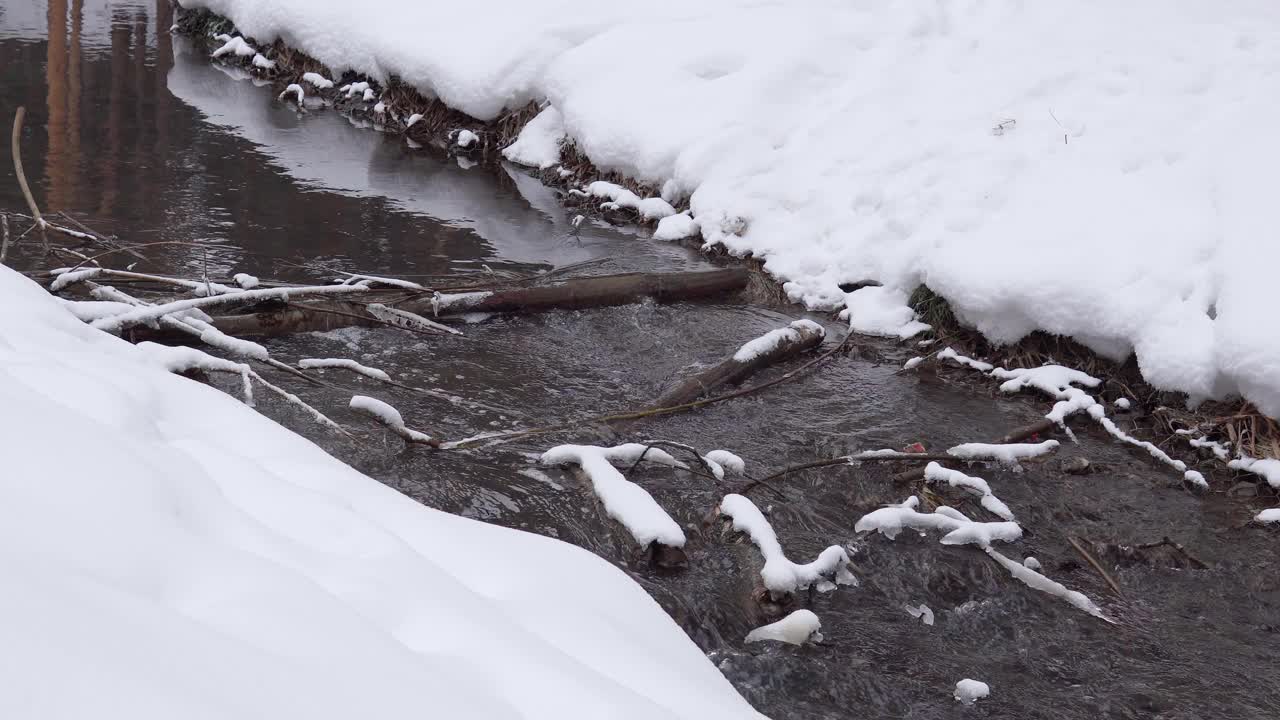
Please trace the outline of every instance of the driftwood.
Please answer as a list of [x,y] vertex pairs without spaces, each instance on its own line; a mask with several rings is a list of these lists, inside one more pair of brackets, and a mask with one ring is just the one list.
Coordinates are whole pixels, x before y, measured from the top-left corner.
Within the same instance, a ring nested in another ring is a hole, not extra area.
[[46,232],[46,224],[35,201],[28,184],[23,168],[20,150],[21,132],[25,115],[25,106],[19,106],[16,111],[11,136],[11,150],[14,169],[22,194],[28,205],[34,219],[35,227],[39,229],[45,252],[47,255],[50,250]]
[[662,395],[653,406],[659,408],[673,407],[691,402],[722,386],[739,384],[761,370],[815,348],[823,342],[825,335],[820,326],[808,326],[794,327],[795,332],[772,347],[745,360],[740,360],[733,356],[682,381]]

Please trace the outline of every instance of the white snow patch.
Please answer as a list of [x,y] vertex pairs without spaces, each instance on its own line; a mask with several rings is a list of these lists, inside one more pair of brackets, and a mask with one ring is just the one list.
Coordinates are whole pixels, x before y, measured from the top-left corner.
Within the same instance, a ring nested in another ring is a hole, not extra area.
[[1077,591],[1070,590],[1059,583],[1043,575],[1028,565],[1020,564],[989,547],[984,547],[987,554],[999,563],[1015,578],[1032,588],[1059,598],[1087,613],[1105,621],[1111,622],[1091,599]]
[[786,557],[771,525],[751,500],[739,494],[730,494],[725,496],[720,505],[720,512],[732,518],[734,529],[748,534],[759,549],[765,560],[761,575],[765,588],[772,592],[787,593],[805,589],[829,577],[837,584],[854,584],[856,580],[848,568],[849,559],[846,551],[837,544],[824,549],[815,560],[803,565],[796,564]]
[[660,220],[653,234],[653,239],[667,241],[675,241],[696,236],[700,233],[700,227],[697,221],[687,211],[665,217]]
[[989,373],[994,369],[994,365],[958,354],[952,347],[948,347],[938,352],[936,356],[938,360],[943,360],[950,359],[960,365],[965,366],[983,373]]
[[257,50],[251,46],[241,37],[233,37],[228,40],[220,47],[213,52],[212,57],[217,58],[230,54],[233,54],[240,57],[249,57],[257,54]]
[[1264,523],[1275,523],[1280,522],[1280,508],[1271,508],[1260,511],[1254,518],[1257,522]]
[[1118,410],[1125,411],[1131,409],[1131,401],[1125,397],[1120,397],[1115,400],[1113,404]]
[[334,83],[333,81],[315,72],[307,72],[302,75],[302,81],[310,84],[314,87],[321,90],[329,89],[333,87]]
[[678,467],[684,466],[664,451],[636,443],[631,443],[608,448],[579,445],[561,445],[547,451],[539,458],[543,465],[577,464],[591,481],[595,493],[602,503],[607,514],[625,527],[642,548],[654,542],[673,547],[683,547],[687,540],[680,526],[663,510],[646,490],[625,478],[611,463],[633,464],[643,453],[645,460]]
[[465,129],[458,131],[454,140],[454,144],[458,147],[463,148],[469,148],[478,143],[480,139],[472,130]]
[[820,632],[821,624],[816,614],[806,609],[800,609],[773,623],[752,630],[746,637],[745,642],[750,643],[772,640],[797,645],[802,645],[809,641],[820,642],[824,639]]
[[1059,441],[1050,439],[1039,443],[1012,443],[1004,444],[966,443],[952,447],[946,452],[959,458],[968,459],[980,459],[993,458],[1004,464],[1018,466],[1018,460],[1043,456],[1051,453],[1059,447]]
[[258,286],[260,281],[257,277],[246,273],[238,273],[233,275],[232,280],[238,284],[243,289],[247,290],[252,289]]
[[635,210],[646,220],[658,220],[676,214],[675,209],[666,201],[659,197],[641,198],[633,192],[619,185],[604,181],[591,182],[584,190],[572,190],[572,194],[587,197],[604,198],[608,201],[600,205],[601,209],[616,209],[623,208]]
[[803,338],[803,334],[815,333],[822,337],[826,335],[823,327],[812,320],[801,319],[791,322],[788,327],[775,329],[742,345],[732,358],[736,361],[744,363],[750,362],[762,355],[772,351],[785,342],[798,342]]
[[955,699],[965,705],[973,705],[978,699],[987,698],[990,694],[990,688],[987,683],[967,678],[956,683],[954,694]]
[[290,95],[294,96],[298,105],[302,106],[305,100],[305,92],[301,85],[295,83],[291,83],[282,91],[278,97],[279,100],[283,100]]
[[1023,559],[1023,566],[1031,570],[1039,571],[1042,567],[1042,566],[1038,559],[1033,556],[1028,556]]
[[925,469],[925,480],[930,481],[947,483],[953,487],[966,489],[978,495],[980,499],[980,504],[986,509],[1006,521],[1014,521],[1014,516],[1005,503],[993,494],[988,484],[984,479],[967,475],[959,471],[943,467],[936,462],[930,462]]
[[877,286],[866,286],[845,295],[843,317],[847,317],[851,330],[865,334],[895,337],[906,339],[932,328],[928,324],[918,321],[915,313],[907,304],[907,294],[901,290]]
[[410,115],[405,124],[406,128],[411,127],[421,120],[424,116],[420,113],[415,113]]
[[958,511],[947,506],[940,506],[931,513],[920,513],[915,509],[920,504],[917,496],[912,496],[902,503],[878,509],[861,517],[855,525],[855,531],[861,533],[878,531],[892,541],[904,527],[919,531],[938,530],[946,533],[940,543],[950,545],[976,544],[984,548],[994,541],[1012,542],[1021,538],[1022,532],[1017,523],[1009,521],[997,522],[974,522]]
[[348,406],[353,410],[360,411],[375,417],[384,424],[410,436],[414,440],[425,442],[433,439],[428,435],[407,427],[400,412],[396,408],[385,402],[372,397],[357,395],[351,398]]
[[718,474],[718,479],[723,479],[723,473],[727,473],[739,476],[745,474],[745,461],[737,455],[727,450],[717,449],[708,452],[704,457],[713,467],[719,467],[722,474]]
[[548,106],[522,128],[515,141],[501,152],[503,157],[512,162],[541,169],[549,168],[559,162],[561,144],[565,137],[563,118],[558,109],[553,106]]
[[346,369],[371,378],[384,381],[390,381],[390,377],[385,371],[363,365],[353,360],[340,358],[319,358],[315,359],[303,359],[298,362],[298,367],[303,370],[310,369],[339,368]]
[[255,67],[266,70],[270,70],[276,67],[275,61],[269,59],[257,52],[253,57],[251,63],[253,67]]
[[918,606],[904,606],[905,611],[914,618],[920,619],[926,626],[933,626],[935,622],[935,617],[933,611],[927,605],[922,603]]
[[1246,456],[1229,461],[1228,466],[1233,469],[1246,471],[1263,477],[1272,488],[1280,489],[1280,460],[1274,459],[1258,459]]

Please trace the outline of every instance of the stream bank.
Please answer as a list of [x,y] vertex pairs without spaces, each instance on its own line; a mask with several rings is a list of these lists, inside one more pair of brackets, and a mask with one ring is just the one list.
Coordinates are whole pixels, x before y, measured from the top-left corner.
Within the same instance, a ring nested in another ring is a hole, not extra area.
[[[325,371],[337,388],[297,390],[359,433],[356,444],[335,444],[285,407],[264,403],[263,410],[372,476],[432,507],[565,540],[615,562],[645,586],[756,707],[775,717],[954,717],[959,710],[950,694],[956,680],[973,676],[992,684],[992,696],[967,712],[988,717],[1271,717],[1280,697],[1274,678],[1276,613],[1280,606],[1274,532],[1248,522],[1257,505],[1232,495],[1194,495],[1169,471],[1084,425],[1059,457],[1021,469],[980,470],[1029,530],[1015,552],[1040,558],[1048,575],[1100,602],[1120,623],[1110,627],[1013,581],[978,552],[937,545],[936,538],[859,536],[851,529],[859,516],[922,490],[893,480],[889,468],[854,466],[803,473],[777,486],[784,497],[759,496],[789,554],[802,561],[833,542],[852,548],[858,585],[802,599],[822,618],[825,644],[805,647],[743,645],[747,630],[772,617],[752,596],[759,563],[757,550],[716,526],[691,533],[690,570],[675,576],[655,571],[601,516],[590,493],[562,473],[533,465],[530,457],[559,442],[611,443],[626,439],[596,428],[452,456],[405,448],[399,439],[343,409],[353,392],[382,392],[362,379]],[[149,271],[224,276],[243,271],[287,281],[324,281],[340,270],[407,277],[496,271],[537,272],[590,259],[611,270],[682,270],[709,266],[699,254],[590,221],[576,232],[555,195],[522,173],[489,166],[462,168],[455,158],[407,151],[397,139],[362,131],[331,112],[300,116],[248,82],[238,81],[147,28],[167,23],[159,16],[123,12],[81,50],[82,80],[59,87],[42,70],[48,39],[3,37],[5,104],[28,104],[27,169],[45,202],[125,239],[183,242],[151,253]],[[670,306],[647,305],[503,318],[466,327],[466,339],[419,340],[386,329],[351,329],[272,340],[269,349],[281,358],[349,356],[403,379],[511,410],[483,417],[428,398],[394,397],[406,416],[454,436],[540,418],[558,418],[644,404],[675,379],[798,315],[793,306],[741,301]],[[959,371],[899,373],[916,348],[867,337],[846,358],[778,391],[648,423],[639,433],[739,451],[753,474],[844,452],[921,443],[932,450],[989,438],[1036,419],[1048,408],[1042,398],[1007,396]],[[1211,567],[1202,571],[1165,556],[1115,559],[1122,600],[1075,554],[1066,536],[1133,546],[1171,536]],[[697,478],[648,467],[635,476],[682,525],[697,527],[720,493]],[[1097,472],[1076,476],[1059,470],[1059,459],[1087,455]],[[926,627],[903,609],[923,603],[935,610],[936,623]],[[22,206],[12,181],[0,187],[6,209]],[[944,498],[976,516],[972,501],[946,490]],[[843,328],[820,315],[807,315],[838,337]]]

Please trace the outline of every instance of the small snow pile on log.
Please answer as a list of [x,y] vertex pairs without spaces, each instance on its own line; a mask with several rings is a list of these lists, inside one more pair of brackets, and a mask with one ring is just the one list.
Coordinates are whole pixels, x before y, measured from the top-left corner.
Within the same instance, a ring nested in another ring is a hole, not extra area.
[[350,359],[334,358],[327,358],[323,359],[303,359],[298,362],[298,367],[303,370],[310,369],[338,368],[346,369],[377,380],[387,381],[391,379],[387,373],[379,369],[366,366]]
[[1280,490],[1280,460],[1274,459],[1258,459],[1242,454],[1239,458],[1231,460],[1227,465],[1232,469],[1242,470],[1263,477],[1272,488]]
[[158,305],[148,305],[135,308],[129,312],[95,321],[92,326],[108,332],[113,332],[132,325],[148,323],[169,315],[182,311],[238,302],[248,303],[268,299],[279,299],[287,302],[291,296],[339,294],[364,292],[367,288],[360,286],[336,285],[338,286],[317,286],[282,288],[268,288],[228,293],[219,295],[174,301]]
[[454,139],[454,145],[460,148],[469,148],[479,143],[480,137],[470,130],[466,129],[462,129],[456,132]]
[[959,364],[983,373],[988,373],[994,369],[994,365],[958,354],[952,347],[948,347],[938,352],[936,356],[938,360],[943,360],[950,359]]
[[217,58],[230,54],[233,54],[239,57],[249,57],[257,54],[257,50],[251,46],[241,37],[234,37],[228,39],[224,44],[212,53],[212,57]]
[[821,624],[817,615],[809,610],[800,608],[778,621],[752,630],[746,637],[745,642],[752,643],[772,640],[797,645],[802,645],[808,642],[820,642],[824,639],[820,632]]
[[1059,447],[1059,441],[1050,439],[1039,443],[1010,443],[1006,444],[964,443],[948,449],[947,453],[962,459],[994,459],[1006,465],[1019,467],[1019,460],[1023,459],[1043,456],[1051,453]]
[[659,197],[641,198],[633,192],[619,185],[604,181],[594,181],[582,190],[575,189],[570,191],[573,196],[603,198],[608,200],[600,205],[600,209],[605,210],[629,209],[634,210],[645,220],[658,220],[676,214],[675,209],[665,200]]
[[1271,508],[1260,511],[1255,517],[1255,521],[1266,524],[1280,522],[1280,508]]
[[984,551],[1004,568],[1015,578],[1032,588],[1064,600],[1082,611],[1107,622],[1112,622],[1091,599],[1082,593],[1070,589],[1038,572],[1025,562],[1021,564],[988,547],[983,547]]
[[369,83],[366,80],[345,85],[340,88],[340,92],[343,92],[346,99],[350,99],[359,94],[363,99],[365,93],[371,90]]
[[301,85],[295,83],[291,83],[282,91],[278,97],[279,100],[283,100],[292,94],[296,99],[296,103],[301,107],[305,100],[305,92]]
[[938,530],[945,533],[940,542],[945,545],[975,544],[987,548],[993,541],[1014,542],[1023,536],[1019,525],[1013,521],[993,522],[979,522],[971,520],[958,511],[947,506],[940,506],[932,513],[920,513],[916,509],[919,505],[919,498],[913,495],[901,504],[880,508],[861,517],[854,526],[857,533],[878,532],[893,540],[904,527],[919,531]]
[[400,412],[390,404],[372,397],[357,395],[352,397],[349,403],[350,409],[364,414],[371,417],[387,427],[407,441],[435,446],[439,444],[437,440],[426,434],[407,427]]
[[697,221],[687,211],[665,217],[660,220],[652,236],[655,240],[674,241],[699,235],[700,227]]
[[988,697],[990,693],[990,689],[988,683],[966,678],[956,683],[954,694],[955,699],[965,705],[972,705],[979,699]]
[[663,450],[636,443],[629,443],[609,448],[581,445],[561,445],[546,451],[538,460],[545,465],[578,465],[590,480],[595,493],[602,503],[607,514],[626,528],[640,546],[647,546],[654,542],[672,547],[683,547],[687,540],[681,528],[657,503],[645,489],[626,479],[612,463],[633,464],[643,456],[645,460],[675,467],[684,466]]
[[260,281],[258,277],[245,273],[238,273],[232,276],[232,280],[238,284],[241,289],[247,290],[252,289],[258,286]]
[[405,123],[406,128],[411,127],[421,120],[424,116],[420,113],[412,113],[408,118]]
[[308,72],[303,74],[302,81],[310,84],[314,87],[320,90],[330,89],[334,85],[333,81],[315,72]]
[[1039,571],[1042,567],[1042,566],[1038,559],[1033,556],[1028,556],[1022,561],[1023,566],[1029,569]]
[[736,361],[746,363],[772,351],[785,342],[800,343],[803,339],[802,333],[814,333],[821,337],[825,337],[825,329],[816,322],[807,319],[795,320],[787,327],[773,330],[742,345],[732,358]]
[[979,496],[981,505],[989,511],[1007,521],[1014,521],[1014,516],[1005,503],[993,494],[989,485],[984,479],[967,475],[959,471],[943,467],[936,462],[930,462],[925,469],[925,479],[928,481],[949,483],[952,487],[963,488],[975,493]]
[[102,272],[102,268],[88,268],[79,270],[59,273],[53,280],[49,287],[50,293],[55,293],[60,291],[71,285],[90,279],[98,277]]
[[251,62],[252,66],[260,69],[267,70],[275,69],[276,65],[275,61],[269,59],[260,53],[256,53],[253,57]]
[[478,291],[480,292],[457,293],[435,293],[431,299],[432,313],[437,316],[442,312],[460,312],[477,305],[494,294],[490,291]]
[[1186,436],[1189,443],[1192,447],[1208,449],[1219,461],[1228,462],[1232,456],[1226,446],[1216,441],[1194,437],[1194,431],[1185,429],[1175,430],[1176,434]]
[[67,309],[80,320],[87,323],[96,320],[125,312],[135,306],[124,302],[99,300],[87,301],[76,301],[59,298]]
[[723,480],[726,473],[739,476],[745,474],[745,463],[742,458],[727,450],[719,449],[710,451],[702,458],[711,468],[717,480]]
[[819,590],[832,589],[837,585],[857,583],[849,568],[848,553],[838,545],[832,545],[821,552],[816,560],[804,565],[796,564],[786,557],[771,525],[751,500],[739,494],[728,494],[721,502],[719,511],[732,519],[734,530],[747,533],[759,549],[765,561],[760,574],[766,589],[773,593],[784,594],[806,589],[816,584]]
[[505,159],[518,164],[545,169],[552,167],[559,162],[561,145],[566,135],[563,118],[558,109],[550,105],[545,108],[532,120],[522,128],[515,141],[503,150],[502,154]]

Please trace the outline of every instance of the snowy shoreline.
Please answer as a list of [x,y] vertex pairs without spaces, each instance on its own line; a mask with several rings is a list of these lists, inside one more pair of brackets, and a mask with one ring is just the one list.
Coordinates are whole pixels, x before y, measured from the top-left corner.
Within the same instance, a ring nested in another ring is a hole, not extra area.
[[[1208,19],[1197,7],[1154,16],[1093,1],[1070,9],[1035,9],[1000,0],[949,11],[912,2],[890,9],[808,1],[805,13],[726,0],[691,7],[661,2],[660,25],[638,23],[621,9],[555,1],[420,7],[375,0],[357,7],[335,0],[181,0],[231,19],[251,38],[281,41],[331,67],[384,81],[393,77],[484,123],[531,102],[550,102],[556,116],[526,122],[518,160],[553,173],[561,159],[544,157],[563,134],[598,168],[662,189],[665,201],[692,207],[669,236],[697,230],[706,245],[756,256],[793,299],[815,309],[844,308],[855,331],[904,336],[921,327],[905,300],[913,289],[924,284],[949,302],[957,317],[996,343],[1013,344],[1036,329],[1066,336],[1115,361],[1135,351],[1144,377],[1154,388],[1185,393],[1191,401],[1240,394],[1268,415],[1280,415],[1280,333],[1268,332],[1267,268],[1280,265],[1280,245],[1264,237],[1273,223],[1258,174],[1280,145],[1262,130],[1280,115],[1280,105],[1238,93],[1280,59],[1251,39],[1262,28],[1280,26],[1280,13],[1244,8]],[[482,38],[453,31],[477,12],[497,19]],[[1213,52],[1194,61],[1177,49],[1188,34]],[[1072,43],[1070,29],[1100,28],[1089,44]],[[679,52],[641,53],[658,38]],[[620,76],[632,75],[647,91],[639,97]],[[746,57],[744,46],[769,47],[769,53]],[[844,292],[840,284],[881,283]],[[1164,38],[1134,45],[1134,35]],[[426,42],[414,33],[436,27]]]

